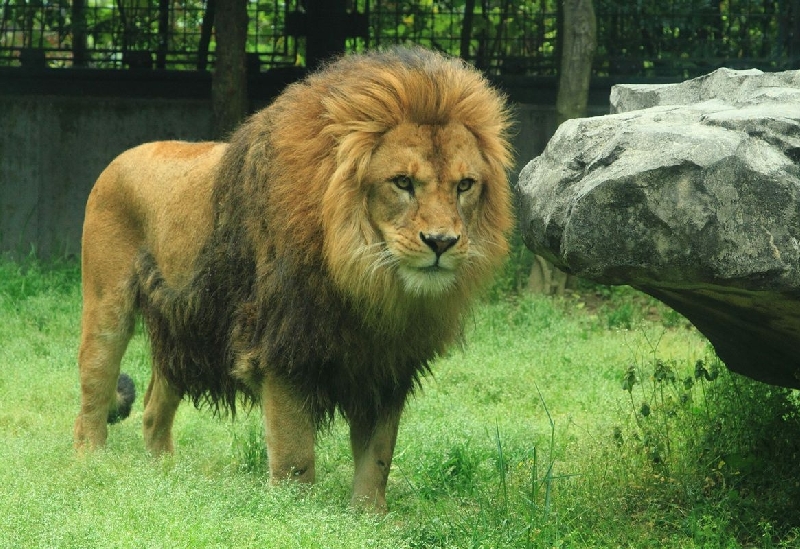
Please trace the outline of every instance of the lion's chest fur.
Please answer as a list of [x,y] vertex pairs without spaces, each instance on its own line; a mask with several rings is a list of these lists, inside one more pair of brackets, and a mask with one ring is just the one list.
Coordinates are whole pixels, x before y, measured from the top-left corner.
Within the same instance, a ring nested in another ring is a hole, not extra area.
[[239,340],[231,342],[239,357],[246,356],[249,360],[234,367],[236,376],[258,380],[268,373],[285,377],[306,398],[318,420],[329,419],[337,408],[347,416],[373,415],[381,408],[401,405],[421,375],[427,371],[429,361],[439,354],[450,341],[451,327],[433,329],[420,318],[399,318],[389,327],[365,318],[355,305],[341,295],[320,269],[289,267],[276,259],[272,276],[260,277],[255,291],[256,299],[241,310],[232,337]]

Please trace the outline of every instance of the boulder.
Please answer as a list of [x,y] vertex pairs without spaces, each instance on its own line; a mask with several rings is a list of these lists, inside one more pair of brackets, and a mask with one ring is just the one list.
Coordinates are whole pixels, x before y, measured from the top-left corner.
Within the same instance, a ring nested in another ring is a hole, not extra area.
[[523,168],[518,181],[521,232],[527,246],[566,272],[602,283],[631,285],[659,299],[687,317],[708,338],[730,370],[773,384],[800,389],[800,71],[769,73],[721,69],[700,78],[670,85],[620,85],[612,88],[610,115],[568,121],[560,126],[542,154]]

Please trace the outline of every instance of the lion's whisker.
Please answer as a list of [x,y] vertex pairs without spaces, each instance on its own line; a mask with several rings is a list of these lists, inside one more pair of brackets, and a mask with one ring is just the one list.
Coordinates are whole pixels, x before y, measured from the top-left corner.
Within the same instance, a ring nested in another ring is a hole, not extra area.
[[388,250],[384,249],[377,256],[371,264],[369,268],[371,275],[374,275],[382,269],[396,267],[399,263],[398,258]]
[[[498,248],[502,249],[505,247],[505,243],[501,241],[494,239],[487,238],[481,241],[481,248]],[[471,247],[469,251],[473,251],[475,247]]]

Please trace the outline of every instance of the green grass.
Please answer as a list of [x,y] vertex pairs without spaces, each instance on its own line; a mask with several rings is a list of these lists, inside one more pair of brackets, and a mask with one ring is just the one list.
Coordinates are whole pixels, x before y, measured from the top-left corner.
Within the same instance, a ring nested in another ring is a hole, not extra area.
[[[522,295],[479,305],[468,327],[466,347],[439,361],[404,414],[387,495],[391,512],[383,518],[348,510],[352,466],[344,422],[318,438],[317,484],[308,490],[269,486],[259,413],[240,415],[233,423],[183,404],[175,421],[176,455],[155,460],[143,450],[141,397],[129,419],[111,428],[108,448],[81,458],[72,450],[72,423],[80,402],[76,357],[80,310],[79,272],[74,263],[46,266],[30,260],[19,263],[0,261],[0,547],[302,547],[451,548],[550,547],[711,548],[800,546],[800,477],[796,474],[800,445],[800,421],[796,394],[728,374],[700,335],[681,317],[632,290],[583,288],[579,295],[558,299]],[[122,364],[142,393],[150,376],[145,340],[138,332]]]

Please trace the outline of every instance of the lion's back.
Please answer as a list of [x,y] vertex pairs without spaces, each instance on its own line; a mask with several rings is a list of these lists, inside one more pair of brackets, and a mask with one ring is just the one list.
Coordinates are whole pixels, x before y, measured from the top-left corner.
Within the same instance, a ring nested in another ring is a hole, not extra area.
[[125,151],[112,161],[99,177],[89,197],[84,224],[83,249],[91,254],[92,248],[126,245],[129,249],[146,250],[154,255],[166,279],[183,283],[202,244],[210,234],[212,213],[211,194],[216,169],[226,149],[226,145],[212,142],[192,143],[177,141],[161,141],[147,143]]

